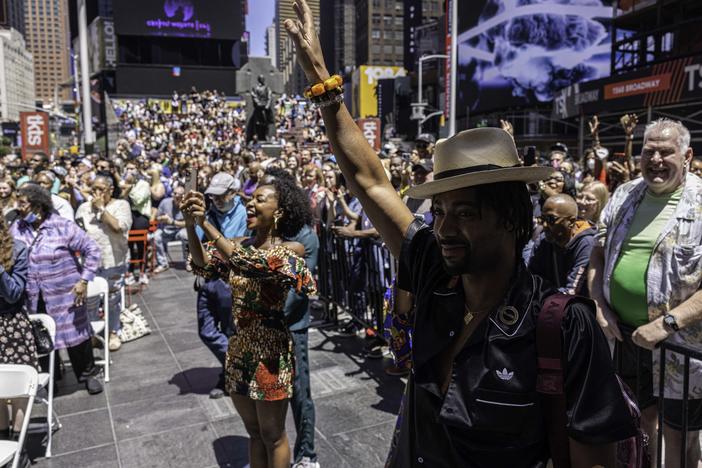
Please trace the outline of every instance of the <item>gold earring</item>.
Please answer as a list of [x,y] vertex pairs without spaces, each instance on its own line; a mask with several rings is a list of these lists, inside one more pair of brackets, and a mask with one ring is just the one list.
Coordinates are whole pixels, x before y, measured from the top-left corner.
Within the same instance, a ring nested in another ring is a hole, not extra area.
[[274,217],[274,231],[277,232],[278,230],[278,224],[280,217],[279,215]]

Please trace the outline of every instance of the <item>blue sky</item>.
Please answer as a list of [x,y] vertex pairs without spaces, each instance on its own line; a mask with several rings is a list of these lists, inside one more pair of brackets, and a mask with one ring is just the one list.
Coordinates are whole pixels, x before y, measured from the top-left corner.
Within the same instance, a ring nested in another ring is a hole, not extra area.
[[275,16],[274,0],[248,0],[248,15],[246,21],[247,29],[250,33],[250,56],[265,56],[265,40],[266,28],[272,24]]

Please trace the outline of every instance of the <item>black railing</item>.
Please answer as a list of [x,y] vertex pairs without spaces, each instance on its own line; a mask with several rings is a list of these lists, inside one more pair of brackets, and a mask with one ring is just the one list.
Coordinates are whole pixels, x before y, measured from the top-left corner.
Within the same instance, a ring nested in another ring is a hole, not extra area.
[[680,468],[687,468],[687,434],[689,427],[688,415],[690,362],[691,358],[702,360],[702,352],[683,345],[672,343],[668,341],[664,341],[659,345],[660,353],[660,358],[659,365],[660,369],[659,378],[658,421],[658,428],[657,467],[662,468],[662,463],[663,429],[665,385],[666,354],[668,351],[677,353],[683,356],[684,362],[682,405],[681,411],[682,419],[682,438],[680,461]]
[[337,323],[340,312],[348,312],[353,320],[365,327],[372,327],[382,334],[384,315],[383,307],[385,293],[395,274],[395,263],[390,253],[380,241],[373,239],[352,239],[335,236],[329,229],[319,228],[320,250],[318,266],[318,287],[320,299],[325,305],[324,321],[328,323]]
[[[652,353],[660,352],[657,409],[658,423],[657,446],[657,467],[661,468],[663,464],[663,429],[664,425],[666,356],[667,352],[674,352],[682,355],[684,362],[683,389],[681,414],[682,418],[681,425],[682,443],[680,457],[680,468],[687,468],[687,433],[689,429],[688,413],[689,399],[690,358],[702,360],[702,351],[668,341],[660,342],[657,350]],[[634,394],[636,398],[640,398],[639,391],[642,387],[640,371],[644,360],[650,353],[646,350],[634,345],[636,354],[635,361],[637,367]],[[615,363],[617,371],[621,374],[624,356],[618,341],[615,345],[619,351],[614,354],[618,357]],[[620,323],[619,328],[623,335],[630,339],[636,329]],[[650,374],[653,376],[653,366]],[[655,386],[655,381],[650,383]]]

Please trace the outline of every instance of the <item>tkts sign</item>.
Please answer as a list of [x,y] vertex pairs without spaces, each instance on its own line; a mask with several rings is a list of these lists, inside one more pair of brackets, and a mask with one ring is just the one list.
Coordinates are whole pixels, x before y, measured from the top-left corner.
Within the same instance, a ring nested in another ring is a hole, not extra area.
[[23,159],[28,159],[33,154],[39,152],[49,153],[49,118],[47,113],[43,112],[20,112],[20,119],[21,138],[22,148],[22,155]]
[[582,83],[565,88],[555,94],[553,114],[558,118],[566,118],[578,115],[581,109],[585,115],[595,114],[604,110],[616,111],[658,106],[702,99],[702,56],[695,56],[664,62],[629,73],[605,79]]
[[381,121],[377,118],[365,118],[357,120],[357,123],[370,146],[376,151],[380,151],[381,139]]

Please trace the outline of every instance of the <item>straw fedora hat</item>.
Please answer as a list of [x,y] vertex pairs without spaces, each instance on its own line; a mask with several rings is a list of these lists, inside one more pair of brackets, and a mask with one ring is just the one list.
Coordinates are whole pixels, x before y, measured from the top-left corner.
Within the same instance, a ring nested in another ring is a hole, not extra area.
[[450,138],[437,142],[434,153],[434,180],[411,188],[406,192],[410,198],[425,199],[437,194],[478,185],[512,181],[530,183],[545,179],[555,170],[550,167],[523,167],[517,153],[516,147],[512,136],[504,130],[496,128],[479,128],[462,131]]

